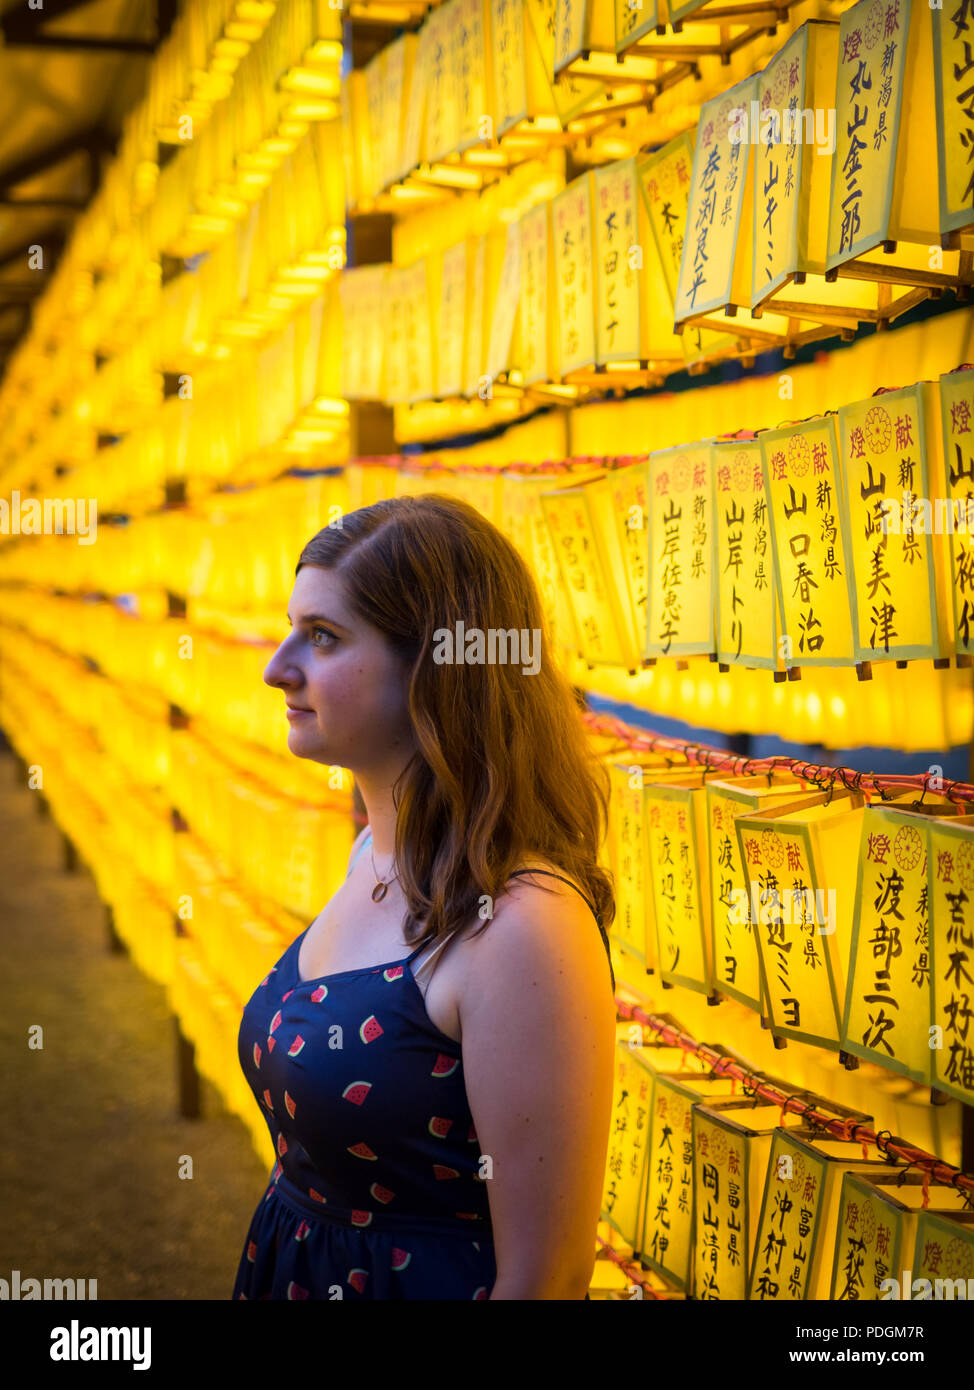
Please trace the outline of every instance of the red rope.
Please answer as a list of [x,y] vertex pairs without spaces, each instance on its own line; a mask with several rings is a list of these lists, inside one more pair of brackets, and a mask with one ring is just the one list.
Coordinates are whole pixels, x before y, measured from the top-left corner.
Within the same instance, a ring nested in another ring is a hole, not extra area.
[[[877,794],[885,801],[884,791],[897,792],[915,790],[923,796],[927,791],[960,802],[974,802],[974,784],[946,780],[931,772],[912,774],[887,774],[865,773],[848,768],[819,765],[781,755],[759,758],[745,757],[701,743],[672,739],[660,734],[638,730],[611,716],[587,712],[581,716],[593,734],[616,736],[622,749],[634,752],[672,752],[685,757],[688,762],[735,776],[752,774],[769,776],[776,770],[790,771],[800,780],[830,791],[838,783],[850,790]],[[942,781],[944,786],[933,785]]]
[[746,1084],[747,1094],[779,1106],[782,1120],[791,1111],[813,1126],[824,1129],[840,1140],[870,1143],[876,1146],[884,1157],[892,1155],[905,1161],[908,1167],[917,1167],[925,1171],[934,1181],[974,1193],[974,1174],[966,1174],[922,1150],[890,1137],[883,1139],[884,1132],[877,1133],[851,1118],[841,1118],[815,1109],[813,1105],[796,1096],[783,1093],[761,1077],[692,1038],[661,1018],[647,1014],[639,1007],[617,998],[616,1003],[620,1018],[631,1018],[657,1032],[667,1044],[695,1054],[701,1060],[711,1064],[714,1073],[733,1077]]
[[665,1295],[655,1289],[642,1278],[642,1271],[638,1269],[636,1265],[625,1259],[602,1237],[597,1235],[596,1239],[602,1247],[601,1255],[607,1257],[620,1267],[630,1283],[638,1285],[642,1288],[644,1295],[659,1301],[669,1301]]

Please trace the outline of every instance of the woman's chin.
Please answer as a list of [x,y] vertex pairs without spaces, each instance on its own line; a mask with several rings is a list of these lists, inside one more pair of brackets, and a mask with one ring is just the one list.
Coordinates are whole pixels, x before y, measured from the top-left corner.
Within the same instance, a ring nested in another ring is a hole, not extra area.
[[316,723],[306,729],[300,726],[292,724],[288,731],[288,746],[293,750],[300,749],[304,756],[317,755],[317,751],[324,742]]

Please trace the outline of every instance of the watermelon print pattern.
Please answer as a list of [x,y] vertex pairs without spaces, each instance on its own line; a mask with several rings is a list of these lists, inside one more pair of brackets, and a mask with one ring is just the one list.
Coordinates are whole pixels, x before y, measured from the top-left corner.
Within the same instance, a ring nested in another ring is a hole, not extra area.
[[262,980],[244,1007],[238,1037],[238,1061],[268,1127],[277,1158],[246,1234],[232,1292],[233,1300],[325,1299],[330,1300],[486,1299],[497,1277],[487,1187],[479,1176],[480,1148],[467,1100],[459,1045],[434,1026],[410,967],[422,947],[403,960],[304,982],[297,967],[303,932]]

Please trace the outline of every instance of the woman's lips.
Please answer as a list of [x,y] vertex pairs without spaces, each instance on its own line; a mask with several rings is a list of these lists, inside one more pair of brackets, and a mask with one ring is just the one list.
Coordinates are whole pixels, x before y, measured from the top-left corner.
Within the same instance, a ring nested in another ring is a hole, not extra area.
[[292,707],[288,706],[286,712],[286,716],[290,719],[299,717],[305,715],[309,715],[313,713],[313,711],[297,707]]

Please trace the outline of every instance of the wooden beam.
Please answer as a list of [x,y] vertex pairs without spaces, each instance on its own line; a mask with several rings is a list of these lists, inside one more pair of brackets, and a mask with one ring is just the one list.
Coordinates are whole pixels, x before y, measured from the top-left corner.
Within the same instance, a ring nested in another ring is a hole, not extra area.
[[94,153],[114,152],[116,142],[105,130],[95,126],[81,130],[74,130],[54,143],[22,159],[5,169],[0,169],[0,193],[9,193],[15,186],[56,166],[75,154],[83,152],[90,156]]

